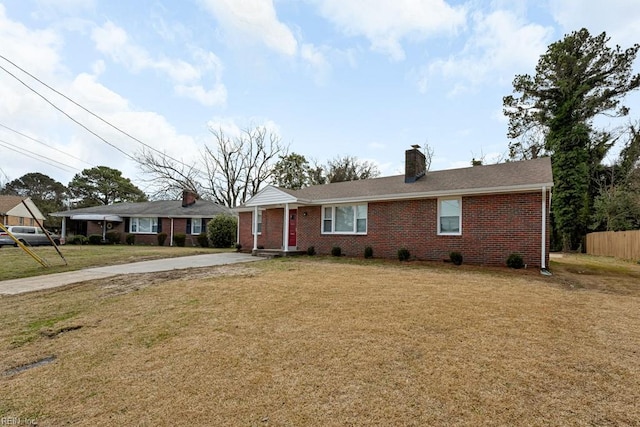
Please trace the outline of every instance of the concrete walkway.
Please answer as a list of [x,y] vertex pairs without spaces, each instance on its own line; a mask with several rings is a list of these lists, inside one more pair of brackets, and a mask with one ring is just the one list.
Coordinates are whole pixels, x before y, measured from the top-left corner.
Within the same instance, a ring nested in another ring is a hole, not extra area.
[[241,253],[219,253],[217,254],[209,254],[153,260],[119,265],[91,268],[75,271],[37,276],[26,278],[0,281],[0,295],[11,295],[52,288],[85,281],[105,278],[125,274],[145,273],[183,269],[223,265],[264,260],[263,258]]

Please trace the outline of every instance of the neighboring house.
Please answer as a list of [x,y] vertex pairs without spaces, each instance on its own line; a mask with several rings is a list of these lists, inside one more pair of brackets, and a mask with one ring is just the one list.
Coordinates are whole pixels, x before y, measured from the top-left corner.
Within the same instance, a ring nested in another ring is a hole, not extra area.
[[264,188],[236,210],[239,215],[239,243],[245,248],[277,249],[285,253],[314,247],[318,254],[329,254],[333,246],[339,246],[345,255],[363,256],[365,247],[370,246],[375,257],[396,258],[398,249],[405,248],[419,260],[448,260],[450,252],[459,251],[467,263],[504,266],[510,253],[519,253],[529,266],[547,268],[549,255],[549,210],[553,180],[550,158],[430,172],[426,171],[424,154],[415,146],[406,152],[405,175],[312,186],[299,190],[289,190],[271,186]]
[[136,203],[124,203],[76,209],[67,211],[52,213],[51,215],[63,218],[63,238],[67,238],[67,232],[77,235],[101,234],[105,238],[108,231],[120,232],[123,242],[127,234],[136,234],[135,243],[158,245],[157,235],[163,232],[167,234],[165,245],[173,245],[175,234],[186,234],[186,246],[198,246],[197,237],[200,233],[205,232],[208,221],[220,214],[232,214],[231,210],[214,202],[198,199],[194,193],[185,191],[182,200],[172,201],[156,201]]
[[[0,223],[9,226],[21,225],[28,226],[38,226],[35,220],[29,212],[30,209],[36,219],[42,223],[45,219],[44,215],[41,212],[35,205],[31,199],[27,197],[8,195],[0,195]],[[29,210],[25,205],[28,205]]]

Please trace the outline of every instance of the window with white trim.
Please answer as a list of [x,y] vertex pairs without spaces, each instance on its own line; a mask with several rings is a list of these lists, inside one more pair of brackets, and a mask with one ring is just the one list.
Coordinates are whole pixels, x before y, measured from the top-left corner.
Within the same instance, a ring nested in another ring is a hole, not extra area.
[[361,205],[346,205],[324,206],[322,210],[322,234],[367,234],[367,213],[368,207],[365,203]]
[[191,234],[198,234],[202,233],[202,219],[200,218],[192,218],[191,221]]
[[134,217],[130,219],[130,226],[129,233],[157,233],[158,225],[157,217]]
[[[257,234],[261,235],[262,229],[262,225],[263,211],[258,211],[257,220]],[[256,234],[255,231],[256,224],[254,221],[253,214],[254,216],[255,212],[252,212],[252,234]]]
[[438,199],[438,235],[462,235],[462,202],[461,198],[448,198],[446,199]]

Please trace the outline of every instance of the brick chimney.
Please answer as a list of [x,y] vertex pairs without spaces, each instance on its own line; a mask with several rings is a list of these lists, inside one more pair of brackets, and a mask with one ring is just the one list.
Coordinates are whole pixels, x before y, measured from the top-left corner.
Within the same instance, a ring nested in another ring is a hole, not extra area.
[[419,150],[420,146],[418,145],[412,145],[412,148],[405,151],[405,183],[412,183],[416,181],[426,174],[426,159],[424,154]]
[[183,189],[182,202],[182,207],[187,207],[192,205],[195,204],[197,199],[198,199],[198,195],[194,192],[191,190],[185,189],[184,191]]

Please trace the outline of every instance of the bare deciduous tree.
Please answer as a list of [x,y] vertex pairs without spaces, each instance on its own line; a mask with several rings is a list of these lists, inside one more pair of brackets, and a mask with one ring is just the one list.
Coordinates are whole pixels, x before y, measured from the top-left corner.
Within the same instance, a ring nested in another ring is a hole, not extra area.
[[151,178],[147,181],[156,188],[154,193],[175,196],[185,189],[194,191],[203,197],[229,207],[234,207],[243,203],[259,191],[265,183],[269,182],[273,172],[273,166],[280,156],[287,154],[288,148],[282,144],[280,137],[263,126],[246,127],[236,136],[229,135],[220,128],[209,128],[214,138],[213,144],[204,146],[201,165],[187,165],[165,155],[143,152],[137,159],[142,171]]
[[233,207],[243,203],[259,191],[264,183],[269,181],[273,173],[273,166],[280,156],[287,154],[288,148],[282,144],[281,138],[263,126],[251,128],[246,128],[242,130],[240,135],[232,138],[224,133],[222,129],[210,129],[214,137],[215,142],[213,147],[206,146],[204,159],[208,180],[208,189],[214,201],[229,207]]
[[146,189],[152,199],[163,199],[167,198],[178,199],[183,190],[189,190],[201,195],[204,190],[200,182],[202,178],[202,173],[193,166],[182,162],[177,162],[165,155],[153,152],[147,149],[145,149],[136,156],[139,167],[145,175],[150,177],[144,180],[147,185]]

